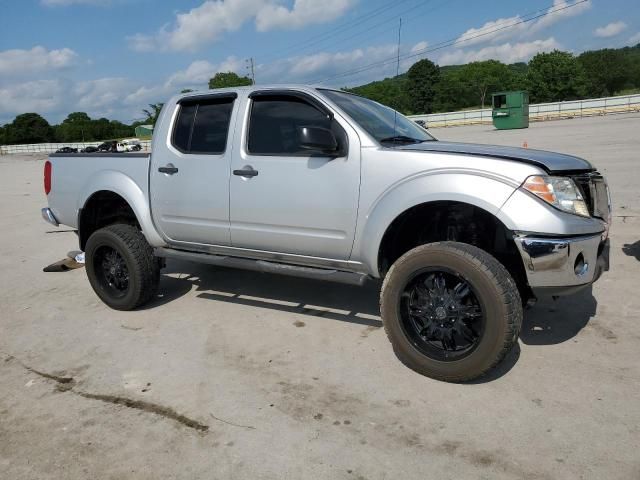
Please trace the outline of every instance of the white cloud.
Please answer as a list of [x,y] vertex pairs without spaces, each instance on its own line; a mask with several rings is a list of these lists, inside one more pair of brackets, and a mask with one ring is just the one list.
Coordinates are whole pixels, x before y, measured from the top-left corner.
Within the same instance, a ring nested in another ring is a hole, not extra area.
[[462,43],[467,46],[498,40],[507,37],[511,37],[520,34],[528,28],[526,24],[522,23],[518,23],[523,19],[517,15],[512,17],[502,18],[487,22],[479,28],[470,28],[459,37],[455,42]]
[[639,43],[640,43],[640,31],[632,36],[627,40],[627,44],[634,46]]
[[354,0],[295,0],[291,10],[282,5],[272,4],[267,4],[260,10],[256,16],[256,26],[258,31],[265,31],[277,28],[290,29],[297,29],[309,24],[317,24],[331,21],[341,16],[357,2]]
[[321,2],[314,0],[295,0],[291,10],[282,5],[282,0],[206,0],[205,2],[185,13],[177,13],[173,24],[167,24],[154,34],[150,35],[138,33],[128,38],[130,47],[137,51],[169,50],[174,51],[193,51],[202,46],[217,40],[223,33],[236,31],[246,22],[253,19],[259,32],[279,28],[298,28],[310,24],[324,23],[335,19],[356,3],[356,0],[325,0]]
[[428,46],[428,42],[424,41],[420,41],[413,46],[410,51],[412,53],[416,53],[424,51]]
[[542,30],[561,20],[579,15],[590,9],[592,5],[591,0],[579,3],[579,0],[574,0],[573,2],[562,0],[554,0],[553,4],[554,5],[547,10],[547,14],[536,21],[534,21],[529,31],[531,34]]
[[555,49],[560,49],[563,47],[552,37],[545,40],[538,40],[513,44],[508,42],[503,44],[489,46],[475,50],[466,50],[460,49],[445,53],[438,60],[438,64],[443,65],[462,64],[475,61],[482,61],[492,59],[500,60],[505,63],[512,63],[528,60],[537,53],[551,51]]
[[0,123],[4,123],[10,121],[13,117],[13,115],[30,112],[34,112],[45,114],[54,111],[63,105],[66,91],[69,85],[62,81],[58,80],[37,80],[0,87],[0,112],[8,118],[2,118]]
[[16,76],[46,71],[63,69],[71,66],[77,61],[77,54],[72,49],[66,48],[55,50],[48,50],[41,46],[36,46],[29,50],[17,49],[0,51],[0,76]]
[[241,74],[246,63],[234,56],[230,56],[225,60],[217,65],[204,60],[195,61],[188,66],[186,70],[179,71],[170,76],[164,84],[166,88],[183,87],[191,87],[198,86],[205,89],[208,84],[209,79],[219,72],[234,72]]
[[65,79],[37,80],[0,86],[0,125],[12,121],[15,116],[22,113],[33,112],[41,114],[52,123],[57,123],[63,120],[70,112],[84,111],[94,118],[106,117],[128,121],[141,116],[140,111],[144,103],[127,104],[125,99],[135,85],[130,80],[122,78],[103,78],[93,80],[77,82]]
[[546,15],[534,20],[525,23],[524,18],[519,15],[489,21],[478,28],[470,28],[456,39],[456,43],[460,43],[465,47],[485,43],[495,43],[502,42],[512,38],[520,38],[526,35],[530,35],[545,29],[561,20],[578,15],[591,8],[591,0],[580,3],[577,3],[581,0],[576,0],[569,2],[562,0],[554,0],[553,5],[546,10]]
[[[323,52],[315,54],[298,56],[286,58],[267,65],[259,65],[256,74],[259,83],[302,83],[319,82],[327,78],[339,75],[343,72],[365,67],[370,64],[394,57],[397,50],[397,45],[390,44],[340,52]],[[382,78],[386,75],[395,75],[396,67],[395,61],[374,69],[368,69],[359,75],[352,75],[336,78],[327,84],[336,85],[353,84],[356,80],[368,81]],[[400,68],[406,68],[404,61]]]
[[594,32],[595,36],[603,38],[607,38],[619,35],[623,31],[627,28],[627,24],[622,21],[612,22],[605,26],[596,28]]

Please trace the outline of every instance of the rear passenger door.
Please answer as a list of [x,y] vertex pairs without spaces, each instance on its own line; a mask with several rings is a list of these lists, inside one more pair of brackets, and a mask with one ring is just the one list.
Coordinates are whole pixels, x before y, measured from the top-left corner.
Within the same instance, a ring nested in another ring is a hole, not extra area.
[[229,177],[232,149],[230,137],[230,126],[235,124],[235,104],[236,94],[223,94],[203,97],[187,98],[181,101],[165,134],[167,138],[166,144],[152,152],[152,162],[150,174],[150,193],[154,223],[169,243],[178,244],[182,243],[229,246],[230,242],[229,221]]
[[[316,97],[297,91],[265,91],[253,92],[241,109],[249,116],[242,128],[237,130],[235,144],[242,146],[234,150],[230,183],[231,215],[231,238],[233,247],[343,260],[349,258],[356,224],[360,177],[360,144],[357,135],[346,121],[336,115]],[[316,127],[332,130],[340,147],[340,153],[330,155],[301,148],[298,132],[302,127]]]

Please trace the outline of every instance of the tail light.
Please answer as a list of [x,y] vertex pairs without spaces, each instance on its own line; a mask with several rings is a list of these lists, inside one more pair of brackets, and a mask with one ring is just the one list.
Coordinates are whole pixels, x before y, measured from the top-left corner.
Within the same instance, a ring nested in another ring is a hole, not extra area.
[[51,188],[51,181],[52,165],[50,161],[46,161],[44,167],[44,190],[46,195],[50,194]]

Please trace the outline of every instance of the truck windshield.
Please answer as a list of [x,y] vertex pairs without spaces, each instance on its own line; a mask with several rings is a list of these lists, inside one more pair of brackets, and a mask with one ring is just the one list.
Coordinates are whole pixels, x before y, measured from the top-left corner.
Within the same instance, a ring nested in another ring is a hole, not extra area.
[[379,142],[385,144],[395,144],[420,143],[426,141],[433,141],[436,139],[431,136],[421,127],[401,114],[388,107],[368,99],[349,93],[326,89],[319,90],[335,103],[367,132]]

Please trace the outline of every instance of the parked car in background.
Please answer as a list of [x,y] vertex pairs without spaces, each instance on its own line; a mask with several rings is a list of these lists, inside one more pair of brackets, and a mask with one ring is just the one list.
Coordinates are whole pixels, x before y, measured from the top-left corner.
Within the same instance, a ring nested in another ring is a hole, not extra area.
[[59,154],[70,153],[77,153],[79,149],[75,148],[66,146],[56,150],[55,154],[56,153],[61,153]]
[[118,142],[117,143],[117,152],[133,152],[142,150],[142,146],[139,139],[135,138],[131,139],[124,139]]
[[88,146],[81,150],[81,153],[94,153],[99,151],[98,147],[94,146]]
[[491,370],[516,345],[523,318],[523,305],[541,295],[567,295],[593,284],[608,267],[610,206],[607,182],[588,161],[574,156],[530,149],[439,141],[403,115],[366,98],[333,89],[281,85],[223,89],[176,96],[164,105],[154,133],[152,154],[126,153],[86,161],[79,155],[52,154],[45,164],[44,184],[48,202],[42,216],[53,225],[65,224],[77,230],[89,281],[100,299],[115,310],[132,310],[153,299],[159,287],[160,272],[168,258],[354,284],[381,279],[380,309],[385,330],[399,358],[414,370],[437,379],[456,381],[471,380]]
[[113,153],[117,152],[117,142],[115,141],[106,141],[101,144],[97,147],[99,152],[113,152]]

